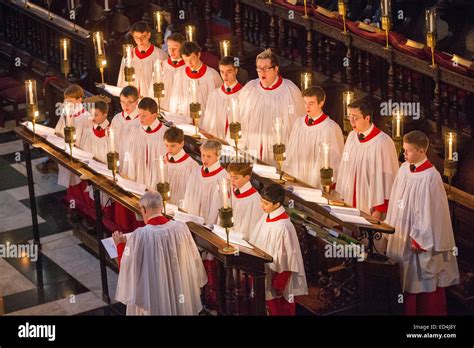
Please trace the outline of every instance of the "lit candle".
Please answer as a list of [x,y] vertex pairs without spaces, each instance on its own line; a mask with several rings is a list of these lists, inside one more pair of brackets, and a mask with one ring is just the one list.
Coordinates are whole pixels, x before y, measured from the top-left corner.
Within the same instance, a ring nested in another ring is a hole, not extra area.
[[33,83],[30,81],[28,81],[28,92],[29,98],[28,102],[30,105],[34,104],[33,87]]
[[223,40],[220,42],[221,48],[221,56],[230,56],[230,41],[228,40]]
[[115,144],[114,133],[114,129],[110,127],[108,130],[108,139],[107,137],[108,143],[108,148],[110,153],[114,153],[115,151]]
[[304,16],[306,17],[308,16],[307,11],[307,0],[304,0]]
[[161,83],[162,81],[163,72],[162,71],[162,65],[161,60],[158,59],[154,61],[153,78],[155,83]]
[[305,72],[301,74],[301,89],[304,90],[310,87],[312,83],[312,77],[311,73]]
[[157,32],[162,32],[162,13],[161,11],[157,11],[155,12],[156,28]]
[[233,123],[237,123],[238,121],[239,103],[238,98],[231,98],[230,101],[231,116],[232,120]]
[[195,27],[192,25],[188,25],[187,27],[186,25],[186,29],[187,41],[195,41]]
[[226,208],[228,208],[228,183],[226,178],[222,179],[221,180],[221,190],[223,207]]
[[96,41],[98,53],[98,55],[102,55],[103,54],[101,45],[102,45],[101,41],[101,37],[100,32],[96,32]]
[[105,0],[104,5],[104,10],[107,11],[111,8],[109,8],[109,4],[108,0]]
[[401,125],[401,115],[402,114],[398,113],[396,115],[396,137],[400,137],[401,129],[400,131]]
[[453,133],[451,132],[449,133],[448,142],[448,160],[453,160]]
[[282,128],[281,119],[280,117],[276,117],[275,120],[275,128],[276,140],[276,144],[280,144],[282,143],[281,138],[282,140]]
[[72,122],[70,113],[67,110],[66,115],[66,127],[70,127],[72,126]]
[[63,41],[63,60],[66,61],[68,60],[67,47],[67,41],[65,38]]
[[165,165],[164,156],[160,156],[158,160],[158,163],[160,175],[159,181],[160,179],[160,183],[165,183],[166,180],[165,175]]
[[197,103],[197,91],[198,85],[197,87],[198,82],[197,79],[192,79],[190,82],[190,89],[191,99],[191,103]]
[[328,143],[323,143],[323,162],[324,168],[330,168],[329,162],[329,158],[330,144]]
[[382,16],[386,16],[385,17],[390,15],[390,0],[382,0],[381,5],[381,12]]

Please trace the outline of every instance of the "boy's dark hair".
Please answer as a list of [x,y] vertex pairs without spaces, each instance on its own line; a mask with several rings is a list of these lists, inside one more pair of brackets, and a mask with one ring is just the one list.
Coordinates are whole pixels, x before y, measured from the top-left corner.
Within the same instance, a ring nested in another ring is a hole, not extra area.
[[163,138],[167,141],[171,143],[182,143],[184,140],[184,134],[183,130],[177,127],[173,126],[172,126],[165,131]]
[[130,28],[129,33],[132,34],[135,32],[141,32],[139,33],[147,32],[151,32],[151,28],[150,28],[149,24],[143,21],[141,21],[134,23]]
[[100,100],[96,102],[95,101],[94,108],[102,112],[103,114],[107,114],[108,112],[108,105],[105,101],[101,100]]
[[158,112],[158,106],[154,99],[147,97],[145,97],[139,102],[138,107],[140,109],[148,111],[154,114]]
[[260,194],[262,198],[268,201],[274,203],[272,204],[280,203],[280,205],[283,205],[285,198],[285,191],[283,187],[281,185],[277,184],[271,184],[269,185],[264,187]]
[[310,86],[303,91],[302,94],[303,97],[311,97],[315,96],[317,99],[318,103],[322,102],[320,101],[325,101],[326,97],[326,93],[325,93],[324,89],[318,86]]
[[230,162],[225,170],[229,173],[233,173],[244,176],[251,176],[252,172],[252,167],[251,163],[245,162]]
[[426,135],[426,134],[421,131],[417,130],[415,130],[408,133],[403,136],[403,142],[414,145],[415,146],[420,149],[427,151],[427,150],[429,146],[429,139]]
[[354,108],[359,109],[361,113],[364,117],[369,116],[371,117],[371,122],[373,122],[373,110],[370,102],[366,99],[360,99],[355,101],[348,105],[348,108]]
[[175,41],[176,42],[180,42],[178,43],[183,44],[186,40],[186,38],[182,34],[178,32],[175,32],[173,33],[167,37],[167,40]]
[[219,62],[219,65],[229,66],[230,65],[235,67],[233,68],[237,68],[237,66],[235,66],[235,58],[231,56],[225,56],[221,58]]
[[201,48],[197,43],[189,41],[184,41],[186,42],[183,42],[180,48],[180,53],[181,57],[183,55],[189,56],[194,53],[198,54],[199,53],[201,52]]
[[122,95],[125,97],[132,97],[136,100],[137,100],[139,96],[138,89],[134,86],[131,85],[124,87],[120,93],[120,95]]

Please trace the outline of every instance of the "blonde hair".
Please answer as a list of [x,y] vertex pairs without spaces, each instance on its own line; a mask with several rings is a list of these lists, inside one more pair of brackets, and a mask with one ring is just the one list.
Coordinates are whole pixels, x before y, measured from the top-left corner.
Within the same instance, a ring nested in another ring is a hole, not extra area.
[[64,91],[64,98],[71,98],[76,99],[83,98],[84,96],[84,92],[82,88],[78,85],[73,84],[73,85],[68,86]]
[[270,49],[266,49],[256,56],[256,65],[259,59],[270,59],[272,67],[273,66],[279,66],[279,63],[277,55]]
[[219,141],[210,139],[208,139],[201,145],[200,149],[203,150],[211,150],[215,151],[216,155],[219,156],[221,155],[222,145]]

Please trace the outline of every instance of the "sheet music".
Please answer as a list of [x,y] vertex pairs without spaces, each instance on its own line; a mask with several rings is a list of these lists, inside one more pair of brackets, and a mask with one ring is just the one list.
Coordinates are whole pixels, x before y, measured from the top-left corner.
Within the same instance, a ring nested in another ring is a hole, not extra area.
[[[116,246],[113,240],[113,237],[109,237],[107,238],[101,240],[101,241],[104,247],[111,259],[114,259],[118,257],[118,254]],[[133,232],[129,233],[124,234],[128,241]]]
[[[231,230],[230,234],[229,235],[229,243],[234,244],[240,245],[245,247],[253,249],[253,246],[243,239],[243,234],[239,232]],[[212,231],[215,234],[225,241],[227,241],[227,238],[226,233],[224,228],[216,224],[215,224]]]

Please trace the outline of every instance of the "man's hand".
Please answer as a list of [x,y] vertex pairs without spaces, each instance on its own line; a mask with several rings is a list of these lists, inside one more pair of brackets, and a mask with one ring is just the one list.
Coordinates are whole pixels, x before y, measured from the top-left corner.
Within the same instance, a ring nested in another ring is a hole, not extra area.
[[113,240],[115,245],[117,245],[121,243],[125,243],[127,242],[127,238],[124,236],[122,232],[116,231],[112,234]]

